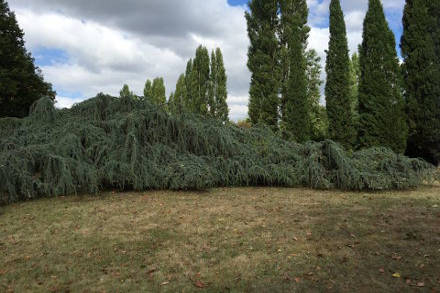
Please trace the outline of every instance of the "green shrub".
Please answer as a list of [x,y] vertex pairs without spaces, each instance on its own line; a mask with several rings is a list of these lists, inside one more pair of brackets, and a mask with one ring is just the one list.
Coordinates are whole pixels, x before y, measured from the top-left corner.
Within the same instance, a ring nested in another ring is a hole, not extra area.
[[36,198],[82,193],[95,193],[107,189],[132,190],[166,189],[177,190],[202,190],[219,186],[306,186],[319,189],[336,188],[350,190],[378,190],[416,187],[426,180],[432,180],[435,173],[434,167],[420,160],[411,159],[382,148],[374,148],[353,153],[347,152],[332,141],[302,144],[285,141],[266,128],[239,128],[234,125],[186,114],[170,115],[147,101],[125,98],[120,99],[100,94],[95,98],[81,103],[68,110],[56,110],[50,100],[42,99],[32,106],[30,117],[20,120],[7,118],[0,120],[1,131],[0,144],[0,202],[7,203]]

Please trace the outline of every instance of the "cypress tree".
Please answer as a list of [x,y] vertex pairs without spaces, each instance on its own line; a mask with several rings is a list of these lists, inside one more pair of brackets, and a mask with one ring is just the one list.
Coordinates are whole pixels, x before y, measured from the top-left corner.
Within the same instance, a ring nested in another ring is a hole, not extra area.
[[24,33],[19,27],[14,13],[10,10],[6,1],[0,0],[0,117],[23,117],[28,115],[30,106],[37,100],[45,96],[55,99],[55,93],[49,83],[44,82],[40,69],[34,65],[34,60],[27,51],[24,44]]
[[360,56],[361,78],[359,88],[359,112],[360,118],[358,134],[359,143],[361,147],[365,147],[382,146],[390,148],[394,151],[400,153],[404,152],[406,148],[407,131],[406,116],[404,110],[404,101],[402,95],[402,82],[395,44],[395,36],[388,26],[380,0],[369,0],[369,8],[364,21],[363,42],[360,49]]
[[226,69],[225,71],[223,56],[220,48],[217,48],[215,52],[215,65],[216,77],[215,98],[216,112],[215,117],[219,119],[224,122],[229,122],[229,109],[227,103],[227,80]]
[[[291,138],[299,142],[305,142],[311,138],[311,125],[310,118],[311,104],[307,97],[307,84],[305,51],[307,44],[307,40],[310,29],[307,25],[308,10],[306,0],[280,0],[281,18],[288,49],[287,54],[288,66],[287,89],[282,98],[282,129],[285,137]],[[282,65],[283,69],[287,66]]]
[[253,0],[249,2],[249,12],[245,13],[247,24],[248,34],[250,41],[250,46],[248,52],[248,67],[251,73],[250,95],[249,108],[249,116],[253,124],[263,123],[269,126],[274,130],[278,130],[279,106],[279,62],[278,51],[279,43],[277,37],[278,15],[278,9],[277,0]]
[[152,83],[151,80],[148,79],[145,84],[144,91],[144,98],[147,99],[152,99],[153,97]]
[[438,46],[439,36],[435,34],[439,29],[438,22],[440,15],[436,15],[433,5],[439,6],[438,1],[422,0],[407,0],[405,7],[403,19],[404,32],[401,41],[401,47],[404,60],[403,69],[403,73],[405,84],[405,96],[407,103],[408,124],[410,129],[409,133],[407,153],[411,156],[417,157],[421,157],[435,164],[439,164],[440,160],[440,67],[438,47],[436,52],[436,42]]
[[166,102],[166,91],[163,78],[159,77],[158,77],[153,80],[152,89],[152,102],[158,105],[164,105]]
[[354,142],[355,136],[355,129],[353,123],[350,95],[350,63],[348,46],[346,32],[346,27],[342,10],[339,0],[332,0],[330,4],[330,38],[326,64],[327,80],[325,89],[327,113],[329,122],[329,135],[331,139],[342,144],[345,148],[351,148]]

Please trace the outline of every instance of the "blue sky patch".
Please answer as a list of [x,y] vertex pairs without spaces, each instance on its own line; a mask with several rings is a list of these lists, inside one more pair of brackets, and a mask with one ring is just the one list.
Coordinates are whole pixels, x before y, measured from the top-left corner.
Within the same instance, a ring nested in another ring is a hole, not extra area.
[[69,58],[68,54],[64,50],[53,48],[47,48],[41,47],[34,50],[33,51],[33,56],[35,59],[37,65],[41,67],[44,66],[50,66],[56,64],[63,64],[68,62]]
[[246,5],[248,2],[248,0],[228,0],[228,4],[232,6],[239,6]]

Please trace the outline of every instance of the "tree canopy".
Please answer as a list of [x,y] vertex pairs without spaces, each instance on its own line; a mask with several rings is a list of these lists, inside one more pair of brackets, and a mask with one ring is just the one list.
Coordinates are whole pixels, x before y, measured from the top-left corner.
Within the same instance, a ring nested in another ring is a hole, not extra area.
[[34,60],[31,55],[25,48],[24,35],[18,24],[14,13],[10,11],[9,7],[6,1],[0,0],[0,117],[24,117],[28,115],[30,106],[37,100],[42,97],[47,96],[53,99],[55,98],[55,93],[52,89],[52,85],[44,81],[40,69],[34,65]]
[[395,45],[396,45],[394,33],[389,28],[380,0],[369,0],[369,7],[364,22],[363,42],[360,48],[360,62],[361,76],[359,88],[359,113],[360,117],[358,133],[358,139],[361,147],[365,147],[382,146],[387,147],[399,153],[403,153],[406,149],[407,133],[406,115],[404,109],[405,105],[402,95],[402,82],[399,63]]

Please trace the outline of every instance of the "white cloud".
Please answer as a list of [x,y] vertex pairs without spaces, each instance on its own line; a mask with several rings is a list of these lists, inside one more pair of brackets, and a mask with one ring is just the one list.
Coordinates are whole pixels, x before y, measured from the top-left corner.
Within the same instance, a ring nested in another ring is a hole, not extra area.
[[[185,71],[186,61],[193,56],[196,47],[201,43],[211,49],[222,47],[228,79],[229,105],[232,119],[241,119],[247,116],[248,93],[250,77],[247,67],[247,49],[249,45],[244,16],[245,6],[233,7],[227,5],[227,0],[212,0],[208,1],[192,0],[108,0],[104,1],[76,0],[9,0],[10,6],[16,12],[20,25],[25,32],[27,46],[33,50],[42,48],[59,49],[67,53],[68,59],[67,63],[55,63],[42,67],[45,78],[63,92],[80,92],[84,98],[93,96],[100,92],[116,95],[125,82],[137,93],[141,95],[145,80],[160,76],[164,76],[168,93],[173,92],[178,76]],[[324,66],[329,34],[327,26],[329,0],[307,0],[310,10],[309,23],[312,29],[309,40],[309,47],[317,50]],[[340,0],[345,13],[350,51],[354,52],[362,39],[362,24],[368,0]],[[395,14],[403,9],[404,0],[384,0],[384,7]],[[81,100],[58,96],[58,106],[64,107]]]

